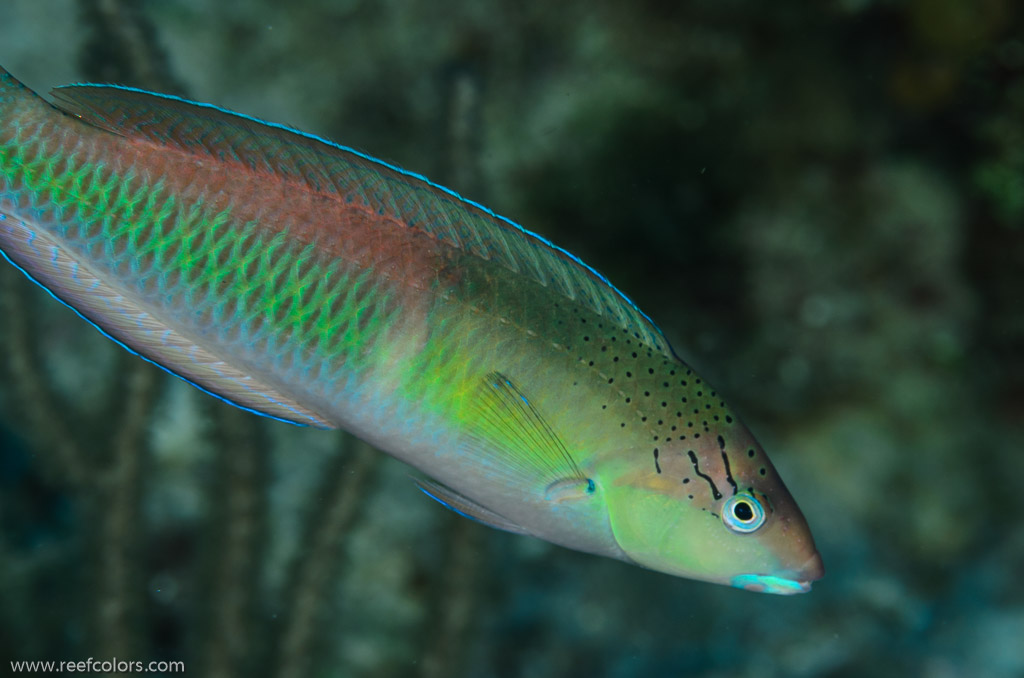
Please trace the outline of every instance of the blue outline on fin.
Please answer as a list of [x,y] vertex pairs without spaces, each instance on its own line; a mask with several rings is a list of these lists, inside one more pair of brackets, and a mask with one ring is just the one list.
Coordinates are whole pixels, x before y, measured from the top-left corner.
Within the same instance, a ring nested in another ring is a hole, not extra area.
[[493,528],[494,526],[487,523],[472,515],[461,511],[434,494],[430,492],[424,484],[417,482],[416,484],[417,488],[427,496],[449,510],[460,516],[482,525]]
[[169,368],[137,352],[110,334],[67,302],[62,299],[22,267],[13,261],[1,247],[0,255],[19,271],[53,298],[72,311],[107,338],[128,352],[155,366],[195,388],[219,400],[239,409],[267,418],[301,427],[315,427],[311,424],[294,421],[271,415],[252,408],[240,405],[199,385],[176,373]]
[[180,97],[127,86],[108,84],[82,83],[75,83],[53,88],[57,90],[79,87],[104,88],[138,93],[208,109],[294,134],[352,154],[363,159],[383,166],[402,175],[413,178],[445,193],[461,203],[471,206],[500,221],[505,223],[529,238],[533,238],[565,256],[588,271],[609,287],[634,310],[647,320],[660,336],[670,354],[674,352],[659,326],[627,296],[612,283],[608,278],[584,262],[577,256],[560,247],[544,237],[525,228],[512,220],[498,214],[481,204],[462,196],[454,190],[435,183],[421,174],[407,170],[359,151],[355,149],[329,140],[323,137],[278,123],[271,122],[208,103],[199,102]]

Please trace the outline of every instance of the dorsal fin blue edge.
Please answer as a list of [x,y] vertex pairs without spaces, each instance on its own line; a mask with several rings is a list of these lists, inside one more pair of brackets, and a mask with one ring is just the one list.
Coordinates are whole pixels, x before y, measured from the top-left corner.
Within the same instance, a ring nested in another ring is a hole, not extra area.
[[423,182],[429,186],[444,193],[461,203],[479,210],[491,217],[506,224],[527,237],[535,240],[566,257],[593,275],[619,296],[624,302],[646,320],[656,331],[665,343],[664,349],[668,355],[676,356],[673,349],[659,326],[624,293],[620,290],[604,275],[583,261],[579,257],[555,244],[546,238],[495,212],[480,203],[464,197],[455,191],[432,181],[423,175],[405,169],[362,152],[356,149],[334,142],[323,137],[288,126],[244,114],[212,104],[194,101],[186,98],[132,87],[112,84],[74,83],[55,88],[55,91],[77,87],[105,88],[142,94],[211,110],[300,136],[305,138],[354,155],[365,160],[385,167],[401,175]]
[[238,404],[176,373],[167,367],[139,353],[109,333],[89,318],[84,315],[73,306],[67,303],[25,269],[10,258],[4,250],[0,247],[0,256],[53,298],[72,311],[108,339],[130,353],[155,366],[204,393],[237,408],[260,416],[300,427],[307,427],[311,425],[264,413],[258,410]]

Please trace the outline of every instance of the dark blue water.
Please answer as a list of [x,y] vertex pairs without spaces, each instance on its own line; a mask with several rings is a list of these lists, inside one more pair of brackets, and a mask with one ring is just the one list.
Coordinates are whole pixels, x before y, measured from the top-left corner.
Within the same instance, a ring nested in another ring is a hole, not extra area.
[[121,352],[5,265],[0,276],[0,661],[83,660],[180,661],[192,675],[505,677],[758,676],[1024,676],[1024,530],[1020,529],[1024,396],[1024,15],[1013,3],[944,2],[453,2],[130,0],[5,0],[0,7],[0,64],[38,90],[85,79],[173,92],[319,133],[450,185],[577,253],[631,296],[744,416],[767,449],[811,523],[828,572],[810,594],[785,599],[681,580],[494,531],[457,518],[418,493],[401,465],[342,435],[303,430],[237,412]]

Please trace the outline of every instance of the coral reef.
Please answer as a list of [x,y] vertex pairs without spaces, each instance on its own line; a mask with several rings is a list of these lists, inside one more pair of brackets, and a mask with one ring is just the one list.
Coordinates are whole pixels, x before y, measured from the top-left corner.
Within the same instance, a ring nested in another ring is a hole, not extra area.
[[298,429],[236,411],[121,351],[5,264],[0,278],[0,660],[113,658],[183,660],[189,672],[205,676],[530,676],[989,676],[1024,675],[1024,533],[1018,525],[1024,433],[1024,11],[1007,0],[776,2],[540,2],[304,0],[230,3],[207,0],[5,0],[0,6],[0,63],[38,90],[75,80],[111,81],[185,95],[323,134],[437,179],[577,252],[627,292],[741,411],[772,455],[819,539],[828,574],[809,595],[783,599],[679,580],[483,528],[444,511],[414,490],[404,467],[347,435]]

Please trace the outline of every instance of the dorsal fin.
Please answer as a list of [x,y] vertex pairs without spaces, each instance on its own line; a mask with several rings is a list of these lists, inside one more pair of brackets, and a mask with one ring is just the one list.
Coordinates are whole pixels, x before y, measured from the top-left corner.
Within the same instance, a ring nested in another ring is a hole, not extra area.
[[631,333],[649,347],[671,357],[673,352],[655,324],[601,274],[549,241],[423,177],[312,135],[240,115],[214,106],[128,88],[105,85],[69,85],[52,91],[57,107],[91,125],[119,134],[239,164],[256,173],[266,172],[307,185],[311,190],[362,203],[375,212],[391,217],[485,260],[492,261],[554,290]]

